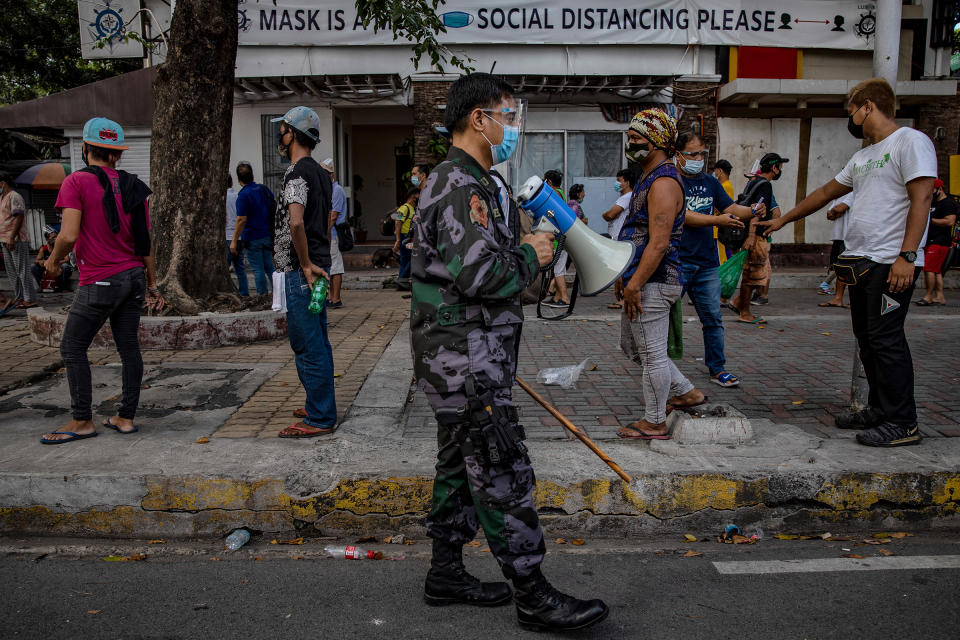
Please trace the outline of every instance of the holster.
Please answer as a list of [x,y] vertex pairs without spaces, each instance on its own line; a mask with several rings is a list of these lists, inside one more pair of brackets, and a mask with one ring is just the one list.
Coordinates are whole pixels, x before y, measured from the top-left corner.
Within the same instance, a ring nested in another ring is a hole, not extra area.
[[854,286],[877,264],[868,258],[857,256],[851,256],[845,257],[841,256],[831,265],[839,281],[848,286]]
[[467,430],[467,439],[462,439],[466,455],[472,455],[483,465],[500,465],[526,456],[528,450],[524,443],[525,431],[519,423],[519,414],[515,407],[495,405],[493,391],[478,386],[472,378],[468,376],[466,385],[467,397],[467,405],[450,412],[438,412],[437,417],[439,424]]

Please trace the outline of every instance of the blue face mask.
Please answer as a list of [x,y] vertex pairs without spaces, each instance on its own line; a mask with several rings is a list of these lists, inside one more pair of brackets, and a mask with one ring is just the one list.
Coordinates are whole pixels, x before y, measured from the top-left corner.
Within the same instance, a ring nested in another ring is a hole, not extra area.
[[[492,160],[494,165],[504,162],[510,158],[518,146],[519,138],[519,127],[504,125],[487,114],[484,114],[491,120],[499,125],[503,128],[503,138],[502,142],[496,145],[490,144],[491,148]],[[481,134],[488,143],[490,142],[483,133]]]
[[614,185],[614,190],[617,194],[621,194],[622,188],[621,190],[621,185],[618,183]]
[[705,161],[703,160],[685,160],[683,171],[688,174],[693,175],[701,173],[704,167]]
[[411,176],[410,181],[413,186],[419,186],[421,182],[420,178],[417,176]]

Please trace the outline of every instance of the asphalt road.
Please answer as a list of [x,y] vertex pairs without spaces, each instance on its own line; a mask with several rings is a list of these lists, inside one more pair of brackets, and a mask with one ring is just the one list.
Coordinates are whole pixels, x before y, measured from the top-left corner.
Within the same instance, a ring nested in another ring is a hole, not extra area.
[[[401,561],[350,561],[325,559],[318,540],[297,547],[254,543],[234,554],[223,554],[214,543],[156,544],[14,539],[0,539],[0,573],[4,584],[0,610],[0,638],[320,638],[449,639],[522,637],[512,606],[486,610],[467,607],[428,608],[421,601],[422,580],[428,564],[428,545],[422,542],[413,546],[373,545],[378,549],[405,556]],[[763,540],[755,545],[730,546],[711,541],[686,544],[676,541],[589,541],[581,547],[551,543],[544,571],[558,586],[576,595],[604,598],[612,609],[608,619],[594,628],[565,636],[575,638],[793,639],[952,639],[960,638],[960,536],[900,538],[880,547],[848,542]],[[482,579],[497,579],[498,573],[488,552],[469,548],[467,566]],[[146,561],[109,563],[102,558],[111,553],[128,554],[147,552]],[[691,549],[703,556],[684,557]],[[864,559],[842,557],[850,552]]]

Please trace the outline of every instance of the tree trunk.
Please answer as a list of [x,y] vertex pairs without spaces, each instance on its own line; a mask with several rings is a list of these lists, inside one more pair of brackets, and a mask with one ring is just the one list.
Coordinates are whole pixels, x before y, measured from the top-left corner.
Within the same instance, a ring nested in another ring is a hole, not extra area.
[[151,199],[152,234],[156,253],[159,282],[167,299],[180,314],[189,315],[199,312],[198,299],[233,289],[225,258],[225,198],[228,177],[233,103],[233,86],[238,37],[236,18],[238,0],[179,0],[173,15],[167,61],[160,68],[154,86],[155,113],[152,125],[151,174],[154,194]]

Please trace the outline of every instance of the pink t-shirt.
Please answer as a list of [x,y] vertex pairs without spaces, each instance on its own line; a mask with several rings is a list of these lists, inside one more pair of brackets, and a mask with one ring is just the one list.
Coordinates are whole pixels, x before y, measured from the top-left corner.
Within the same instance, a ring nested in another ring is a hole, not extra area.
[[[59,209],[70,208],[80,210],[82,214],[79,235],[74,250],[79,271],[79,285],[88,285],[132,268],[144,265],[143,258],[135,255],[130,215],[123,210],[119,187],[118,171],[103,166],[113,185],[120,224],[120,233],[113,233],[102,203],[103,191],[96,176],[85,172],[75,172],[66,177],[61,186],[55,206]],[[147,202],[147,227],[150,227],[149,208]]]

